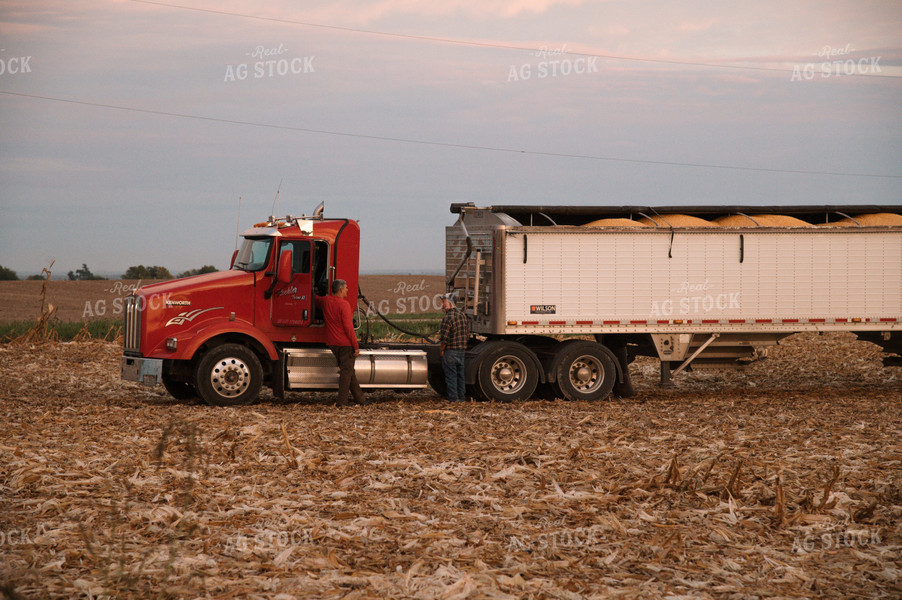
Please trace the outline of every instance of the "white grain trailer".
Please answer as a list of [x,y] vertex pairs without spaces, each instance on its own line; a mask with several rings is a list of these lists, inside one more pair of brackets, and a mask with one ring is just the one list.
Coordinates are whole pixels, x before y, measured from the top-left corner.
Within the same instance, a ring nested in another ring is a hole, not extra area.
[[632,393],[627,366],[637,354],[658,357],[663,385],[669,383],[671,375],[688,368],[739,368],[766,355],[766,348],[796,331],[849,331],[884,348],[885,364],[899,366],[902,346],[902,206],[724,207],[546,207],[504,206],[481,208],[468,204],[454,204],[451,211],[460,215],[457,223],[446,229],[447,282],[468,315],[478,339],[468,353],[467,381],[472,394],[494,400],[526,399],[534,395],[589,400]]

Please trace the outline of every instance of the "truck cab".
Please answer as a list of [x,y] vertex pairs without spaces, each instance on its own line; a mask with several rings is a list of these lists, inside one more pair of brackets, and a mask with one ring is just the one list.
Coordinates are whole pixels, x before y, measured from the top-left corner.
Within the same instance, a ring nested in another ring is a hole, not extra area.
[[[325,219],[320,214],[314,217],[271,218],[244,231],[240,247],[234,252],[230,270],[144,286],[126,299],[122,378],[149,384],[162,383],[170,394],[182,400],[198,396],[212,405],[230,405],[251,402],[265,384],[279,396],[287,389],[330,389],[337,386],[337,367],[325,344],[325,328],[314,297],[327,295],[335,278],[347,281],[349,298],[357,299],[360,234],[359,223],[349,219]],[[375,363],[385,361],[385,352],[362,351],[358,367],[362,387],[380,387],[381,379],[372,377]],[[390,377],[391,387],[425,387],[425,352],[395,358],[414,361],[423,372],[420,377]]]

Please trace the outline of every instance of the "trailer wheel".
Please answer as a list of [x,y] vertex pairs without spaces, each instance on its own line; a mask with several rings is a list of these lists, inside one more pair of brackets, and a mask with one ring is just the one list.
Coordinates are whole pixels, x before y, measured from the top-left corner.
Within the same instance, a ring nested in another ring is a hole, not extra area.
[[481,394],[485,399],[505,402],[529,399],[536,389],[539,377],[535,362],[529,350],[521,344],[509,342],[500,342],[485,350],[479,358],[477,381]]
[[569,400],[578,400],[593,401],[605,398],[609,395],[616,381],[617,372],[615,363],[605,348],[597,343],[579,341],[563,344],[555,357],[553,370],[556,378],[556,386],[563,397]]
[[198,393],[209,404],[215,406],[230,406],[250,403],[257,397],[262,385],[262,367],[258,358],[248,347],[238,344],[223,344],[208,351],[198,363],[195,379]]

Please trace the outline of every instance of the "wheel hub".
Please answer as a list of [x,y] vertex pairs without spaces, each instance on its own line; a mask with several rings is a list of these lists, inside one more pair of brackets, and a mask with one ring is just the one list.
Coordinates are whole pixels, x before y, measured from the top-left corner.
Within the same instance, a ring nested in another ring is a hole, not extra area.
[[223,358],[215,367],[211,373],[211,382],[213,387],[221,396],[228,397],[234,397],[240,395],[248,386],[250,382],[250,372],[248,367],[242,360],[235,358]]
[[512,357],[504,357],[496,361],[492,368],[491,376],[492,382],[495,388],[505,393],[510,393],[516,391],[524,382],[525,366]]
[[583,356],[574,360],[569,371],[570,377],[570,382],[574,388],[583,392],[589,392],[593,390],[602,383],[603,379],[602,375],[603,371],[603,367],[594,357],[588,356]]

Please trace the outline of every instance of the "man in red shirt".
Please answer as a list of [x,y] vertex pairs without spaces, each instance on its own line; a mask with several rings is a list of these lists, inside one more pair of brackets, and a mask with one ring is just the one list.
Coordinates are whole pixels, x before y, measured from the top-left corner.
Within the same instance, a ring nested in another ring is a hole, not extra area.
[[316,296],[316,304],[323,312],[326,330],[326,343],[336,359],[339,369],[339,388],[337,406],[349,406],[348,397],[350,391],[356,403],[365,404],[365,398],[357,380],[354,367],[356,358],[359,354],[359,345],[353,325],[351,305],[347,299],[348,287],[344,280],[336,279],[332,285],[332,296]]

